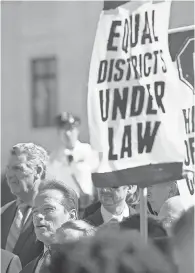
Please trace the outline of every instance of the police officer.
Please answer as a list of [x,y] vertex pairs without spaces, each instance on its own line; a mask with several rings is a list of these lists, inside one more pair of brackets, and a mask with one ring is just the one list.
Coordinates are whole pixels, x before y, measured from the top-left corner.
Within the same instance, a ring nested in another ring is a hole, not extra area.
[[98,157],[96,152],[92,150],[90,145],[86,143],[82,143],[78,140],[79,136],[79,127],[81,123],[80,118],[71,114],[67,112],[63,112],[56,117],[56,125],[60,143],[59,149],[53,152],[50,157],[50,165],[49,169],[50,173],[54,174],[56,178],[64,181],[68,185],[74,189],[77,193],[80,201],[80,213],[93,201],[94,195],[94,189],[91,177],[91,174],[96,167],[98,163]]

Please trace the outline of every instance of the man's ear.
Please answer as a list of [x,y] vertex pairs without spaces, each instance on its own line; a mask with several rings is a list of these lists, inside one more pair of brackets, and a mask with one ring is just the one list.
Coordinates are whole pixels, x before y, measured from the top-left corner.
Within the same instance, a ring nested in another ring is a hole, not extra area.
[[169,198],[176,196],[178,191],[178,187],[176,182],[171,182],[169,196]]
[[130,194],[134,194],[137,190],[137,185],[131,185],[129,186],[128,187],[128,193]]
[[73,211],[72,209],[69,213],[71,221],[72,220],[77,220],[78,217],[77,212],[74,208]]
[[36,171],[36,176],[35,174],[36,180],[39,180],[37,179],[41,180],[44,170],[43,170],[42,166],[38,165],[40,166],[37,166]]

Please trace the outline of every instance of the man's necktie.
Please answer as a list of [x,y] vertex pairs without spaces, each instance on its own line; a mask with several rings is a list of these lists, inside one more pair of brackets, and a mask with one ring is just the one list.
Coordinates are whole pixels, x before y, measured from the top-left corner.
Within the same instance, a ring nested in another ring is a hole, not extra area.
[[11,252],[12,252],[20,235],[21,229],[22,231],[23,223],[24,223],[26,214],[29,207],[27,204],[21,203],[18,206],[14,219],[11,226],[7,240],[6,249],[7,250]]
[[44,254],[40,261],[39,265],[35,272],[37,273],[41,273],[45,272],[45,268],[49,266],[51,258],[51,251],[49,248]]

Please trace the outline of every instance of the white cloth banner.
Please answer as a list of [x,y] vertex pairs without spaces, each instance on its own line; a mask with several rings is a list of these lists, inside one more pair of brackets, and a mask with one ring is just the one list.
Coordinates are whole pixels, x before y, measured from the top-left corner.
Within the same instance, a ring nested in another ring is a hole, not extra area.
[[153,184],[182,178],[182,165],[185,155],[185,148],[184,144],[185,132],[184,123],[181,111],[181,96],[180,83],[177,72],[170,57],[168,45],[168,28],[171,2],[165,2],[157,4],[147,3],[131,12],[120,7],[110,12],[102,12],[99,21],[91,61],[88,88],[88,117],[91,146],[100,153],[100,165],[93,176],[93,180],[96,186],[112,186],[128,184],[136,184],[142,187]]
[[[184,121],[185,125],[186,137],[184,141],[186,152],[184,163],[184,168],[188,174],[188,178],[177,181],[179,191],[182,198],[183,203],[186,208],[190,207],[191,205],[195,205],[195,180],[194,176],[195,164],[195,111],[195,103],[194,80],[194,44],[195,38],[189,35],[185,40],[176,57],[175,66],[177,70],[179,75],[183,99],[182,100],[182,114]],[[184,30],[183,34],[182,32],[177,34],[179,36],[186,35]]]

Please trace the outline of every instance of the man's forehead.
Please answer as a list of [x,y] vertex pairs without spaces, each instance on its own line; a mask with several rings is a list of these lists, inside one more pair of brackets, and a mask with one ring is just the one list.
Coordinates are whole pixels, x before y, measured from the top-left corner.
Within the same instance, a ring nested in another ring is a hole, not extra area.
[[23,153],[24,154],[15,155],[17,154],[11,154],[8,161],[8,164],[15,165],[20,165],[27,162],[27,155]]
[[49,189],[39,192],[35,198],[34,203],[36,204],[38,202],[56,202],[61,203],[63,199],[63,193],[58,190],[52,189]]

